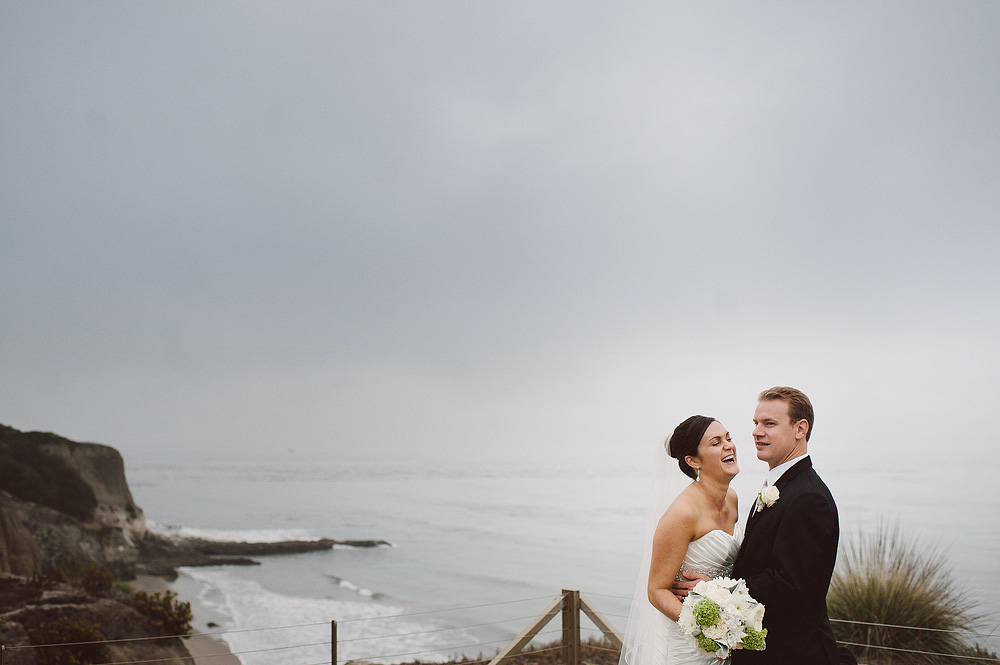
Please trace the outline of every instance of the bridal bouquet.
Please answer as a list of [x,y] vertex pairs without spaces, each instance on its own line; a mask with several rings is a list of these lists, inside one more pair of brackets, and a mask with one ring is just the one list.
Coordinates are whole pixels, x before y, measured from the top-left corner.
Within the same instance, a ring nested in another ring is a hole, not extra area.
[[743,580],[734,580],[727,578],[718,578],[698,583],[684,600],[678,622],[685,633],[695,640],[699,648],[721,659],[727,658],[733,649],[764,650],[767,630],[762,626],[765,607],[751,597]]

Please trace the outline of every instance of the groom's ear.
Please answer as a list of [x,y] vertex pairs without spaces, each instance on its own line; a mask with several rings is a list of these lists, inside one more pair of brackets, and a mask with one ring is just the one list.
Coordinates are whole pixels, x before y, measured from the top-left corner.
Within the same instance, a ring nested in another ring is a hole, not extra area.
[[809,421],[805,419],[801,419],[794,424],[795,434],[797,438],[801,437],[804,441],[808,435],[809,429]]

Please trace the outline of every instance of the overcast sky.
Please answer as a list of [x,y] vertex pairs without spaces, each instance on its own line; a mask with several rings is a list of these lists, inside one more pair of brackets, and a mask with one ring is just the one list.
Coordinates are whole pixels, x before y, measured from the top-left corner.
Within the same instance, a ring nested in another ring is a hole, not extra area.
[[974,453],[973,463],[1000,463],[995,423],[1000,385],[1000,2],[397,2],[24,2],[0,4],[0,423],[113,445],[130,459],[211,458],[276,449],[333,456],[365,448],[388,455],[582,451],[603,458],[661,441],[679,420],[696,411],[721,418],[747,450],[756,392],[774,384],[792,384],[808,392],[818,408],[813,453],[902,464],[940,460],[942,445]]

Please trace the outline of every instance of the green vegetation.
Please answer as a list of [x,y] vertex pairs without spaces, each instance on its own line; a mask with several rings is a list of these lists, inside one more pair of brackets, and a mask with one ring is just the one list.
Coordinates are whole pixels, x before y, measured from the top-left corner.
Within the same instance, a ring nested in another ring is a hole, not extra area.
[[872,534],[859,533],[846,543],[827,597],[828,611],[837,641],[868,646],[851,646],[859,661],[873,665],[904,663],[931,665],[982,662],[959,657],[998,658],[976,646],[973,633],[980,625],[981,618],[975,611],[974,601],[956,584],[944,566],[944,554],[935,548],[918,545],[915,540],[905,537],[898,528],[880,523]]
[[185,601],[178,601],[176,593],[168,590],[162,594],[158,592],[151,594],[141,591],[135,591],[131,602],[139,611],[147,617],[154,628],[163,636],[189,635],[191,631],[192,612],[190,603]]
[[89,520],[98,503],[91,488],[72,467],[59,458],[44,451],[39,444],[50,441],[67,441],[53,434],[35,432],[23,433],[5,426],[0,426],[0,489],[20,498],[47,506],[83,521]]
[[92,594],[105,595],[117,581],[115,576],[100,566],[93,560],[84,565],[72,566],[59,566],[43,575],[49,583],[50,588],[55,583],[63,583],[82,588]]
[[105,637],[97,625],[84,621],[76,621],[67,617],[63,617],[51,622],[43,622],[36,628],[28,629],[28,636],[34,645],[60,645],[64,644],[68,646],[45,646],[35,650],[37,665],[89,665],[95,663],[104,663],[111,660]]
[[148,619],[152,627],[162,636],[189,635],[191,631],[192,612],[190,603],[177,600],[177,594],[171,591],[149,594],[143,591],[136,590],[126,583],[117,579],[114,575],[93,561],[85,565],[76,567],[61,567],[37,578],[34,582],[42,588],[51,588],[58,583],[63,583],[80,588],[96,596],[108,597],[133,606]]

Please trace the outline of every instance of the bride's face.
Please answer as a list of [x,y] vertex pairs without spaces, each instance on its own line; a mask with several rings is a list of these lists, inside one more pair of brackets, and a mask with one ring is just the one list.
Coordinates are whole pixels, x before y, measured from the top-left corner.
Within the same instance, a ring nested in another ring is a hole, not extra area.
[[731,478],[737,475],[739,471],[736,455],[736,449],[729,432],[720,422],[714,421],[709,426],[699,443],[698,454],[702,474],[716,475]]

